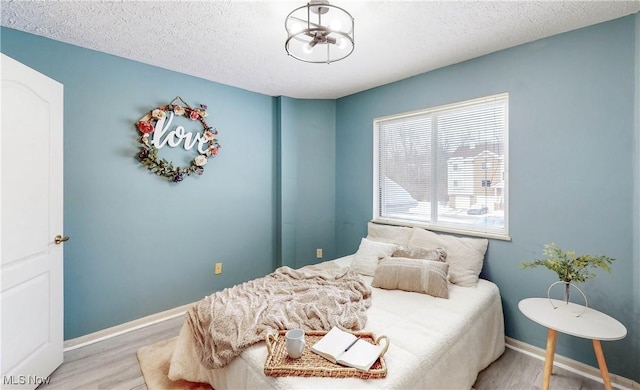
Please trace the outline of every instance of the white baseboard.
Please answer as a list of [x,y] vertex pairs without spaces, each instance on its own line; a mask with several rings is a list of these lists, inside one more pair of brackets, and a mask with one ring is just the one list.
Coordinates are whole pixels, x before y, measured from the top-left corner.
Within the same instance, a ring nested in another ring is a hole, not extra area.
[[[554,366],[567,370],[601,383],[603,382],[599,369],[574,360],[560,355],[556,354],[554,358]],[[546,354],[545,350],[509,337],[505,337],[506,346],[509,348],[533,357],[544,362]],[[612,387],[625,390],[640,390],[640,384],[630,379],[610,373]]]
[[64,341],[64,351],[70,351],[88,345],[114,337],[128,332],[148,326],[173,318],[183,315],[194,303],[190,303],[185,305],[147,316],[122,324],[76,338]]

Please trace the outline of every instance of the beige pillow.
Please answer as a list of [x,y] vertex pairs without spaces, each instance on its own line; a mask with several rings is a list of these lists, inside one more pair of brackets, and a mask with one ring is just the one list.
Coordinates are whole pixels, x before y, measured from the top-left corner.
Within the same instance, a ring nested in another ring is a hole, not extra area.
[[430,250],[422,248],[416,247],[397,247],[391,257],[402,257],[412,259],[420,259],[446,262],[447,252],[442,248],[438,248]]
[[410,247],[417,247],[428,249],[444,248],[447,254],[446,263],[449,263],[449,281],[460,286],[469,287],[476,285],[483,265],[484,257],[488,244],[488,240],[479,238],[461,237],[435,233],[421,228],[413,228],[413,232],[409,244]]
[[406,291],[422,293],[441,298],[448,298],[448,284],[447,280],[448,264],[443,262],[437,261],[414,259],[395,257],[387,257],[380,261],[374,275],[372,286],[385,289],[397,289]]
[[372,276],[374,275],[379,260],[387,256],[390,256],[394,251],[397,245],[373,241],[363,238],[362,238],[360,246],[355,254],[350,267],[355,272],[363,275]]
[[412,228],[404,226],[400,226],[386,225],[368,222],[368,232],[367,239],[380,242],[391,243],[401,246],[407,246],[412,234]]

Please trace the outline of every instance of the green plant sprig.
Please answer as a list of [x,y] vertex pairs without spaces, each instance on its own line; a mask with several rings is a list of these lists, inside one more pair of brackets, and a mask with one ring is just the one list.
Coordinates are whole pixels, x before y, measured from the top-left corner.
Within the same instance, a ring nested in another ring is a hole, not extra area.
[[600,256],[582,255],[576,256],[575,251],[564,251],[559,248],[553,243],[544,245],[543,255],[547,258],[541,259],[535,259],[531,262],[522,262],[521,269],[534,268],[538,266],[543,266],[550,270],[556,272],[560,280],[564,282],[584,282],[589,279],[597,277],[590,269],[599,268],[611,273],[610,266],[615,259],[605,256]]

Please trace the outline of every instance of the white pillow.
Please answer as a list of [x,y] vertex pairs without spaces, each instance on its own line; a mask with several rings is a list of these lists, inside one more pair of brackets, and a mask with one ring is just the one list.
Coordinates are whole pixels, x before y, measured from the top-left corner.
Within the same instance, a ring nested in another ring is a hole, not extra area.
[[397,244],[395,245],[407,247],[412,234],[412,228],[404,226],[400,226],[386,225],[368,222],[368,232],[367,239],[374,241]]
[[446,261],[449,265],[448,273],[450,282],[465,287],[476,286],[483,265],[484,257],[488,244],[488,240],[479,238],[461,237],[435,233],[421,228],[414,228],[409,244],[410,247],[418,247],[429,249],[444,248],[447,254]]
[[366,238],[362,238],[360,245],[354,256],[350,267],[355,272],[363,275],[374,276],[377,265],[379,260],[387,256],[390,256],[396,250],[396,245],[392,244],[373,241]]

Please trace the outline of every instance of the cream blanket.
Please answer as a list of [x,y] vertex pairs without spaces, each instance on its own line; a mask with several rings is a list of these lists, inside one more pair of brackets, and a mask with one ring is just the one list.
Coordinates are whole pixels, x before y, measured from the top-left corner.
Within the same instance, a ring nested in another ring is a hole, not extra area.
[[267,332],[274,332],[279,329],[298,328],[320,330],[328,330],[335,326],[345,329],[358,330],[364,328],[366,321],[366,310],[371,304],[371,288],[359,277],[348,268],[322,269],[313,265],[296,270],[285,266],[262,278],[255,279],[215,293],[195,304],[187,313],[186,322],[191,331],[198,356],[203,365],[208,368],[219,368],[226,365],[246,348],[263,340]]

